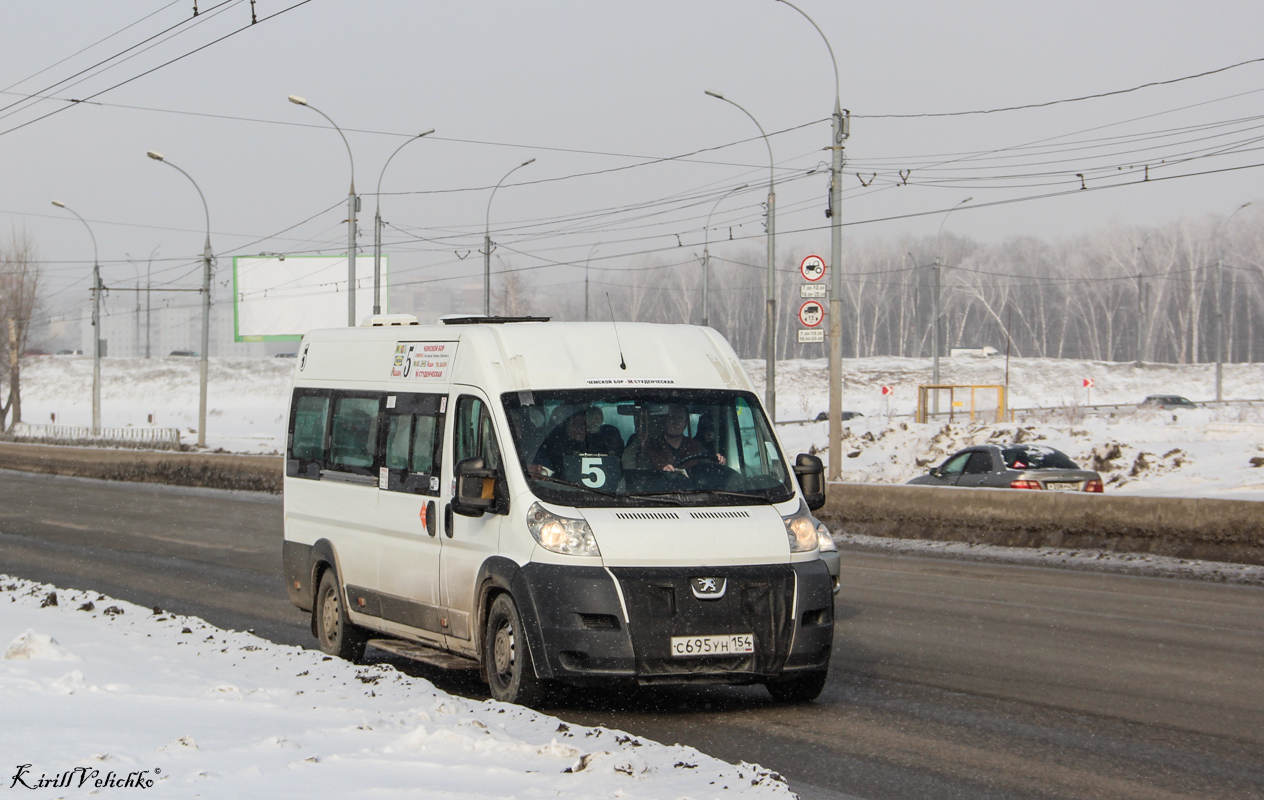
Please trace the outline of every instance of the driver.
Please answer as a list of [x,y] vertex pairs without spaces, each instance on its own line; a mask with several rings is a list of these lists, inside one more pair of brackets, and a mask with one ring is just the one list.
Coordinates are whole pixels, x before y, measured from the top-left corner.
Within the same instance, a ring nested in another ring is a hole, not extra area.
[[685,406],[676,404],[671,406],[658,428],[658,434],[648,441],[645,448],[645,456],[653,469],[672,472],[695,460],[713,460],[724,465],[724,456],[711,453],[695,439],[684,436],[688,423],[688,414]]

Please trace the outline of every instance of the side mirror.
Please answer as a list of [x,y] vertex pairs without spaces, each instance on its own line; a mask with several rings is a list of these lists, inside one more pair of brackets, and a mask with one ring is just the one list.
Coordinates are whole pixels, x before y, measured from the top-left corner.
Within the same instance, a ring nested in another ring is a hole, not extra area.
[[802,453],[797,456],[794,471],[809,510],[815,511],[825,505],[826,499],[824,480],[824,468],[822,460],[816,456]]
[[941,476],[941,470],[938,466],[930,468],[929,473],[932,477],[936,477],[937,478]]
[[488,511],[494,511],[497,504],[497,472],[486,467],[484,458],[468,458],[456,463],[455,470],[456,492],[451,502],[451,506],[455,512],[464,516],[477,517]]

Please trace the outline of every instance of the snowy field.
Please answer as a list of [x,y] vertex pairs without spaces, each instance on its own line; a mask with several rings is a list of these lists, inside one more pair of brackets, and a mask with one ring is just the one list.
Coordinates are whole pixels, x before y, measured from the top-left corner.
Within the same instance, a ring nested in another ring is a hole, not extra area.
[[[961,447],[985,441],[1035,441],[1066,451],[1075,461],[1103,472],[1109,492],[1264,500],[1264,467],[1253,467],[1250,461],[1264,457],[1264,407],[1216,407],[1174,412],[1124,410],[1112,417],[1083,414],[1082,404],[1134,404],[1150,394],[1182,394],[1198,402],[1214,398],[1213,365],[1151,365],[1047,359],[1010,359],[1011,408],[1040,407],[1047,411],[1011,424],[912,424],[917,384],[930,382],[930,359],[876,358],[846,360],[843,373],[844,408],[866,415],[849,421],[843,477],[849,481],[901,484]],[[235,452],[278,453],[283,439],[286,401],[293,359],[210,359],[208,446]],[[184,358],[120,359],[103,360],[103,425],[107,427],[154,424],[182,429],[186,442],[196,441],[197,360]],[[91,358],[47,355],[28,359],[23,374],[23,411],[27,422],[78,425],[90,423]],[[781,420],[810,419],[827,408],[826,361],[800,359],[778,363],[778,415]],[[961,384],[996,384],[1005,382],[1005,358],[962,357],[941,360],[941,381]],[[1224,396],[1229,399],[1264,398],[1264,364],[1227,364],[1224,371]],[[781,435],[790,453],[827,448],[827,427],[824,423],[780,424]],[[745,365],[762,392],[763,362],[749,360]],[[1084,377],[1094,380],[1091,398],[1082,387]],[[884,400],[880,387],[892,386],[895,394]]]
[[683,746],[667,746],[609,729],[572,726],[516,705],[460,699],[385,665],[361,667],[308,650],[269,643],[250,634],[221,630],[196,618],[176,616],[83,591],[66,590],[0,575],[0,644],[8,643],[0,664],[0,703],[4,709],[0,749],[38,798],[136,795],[136,781],[146,797],[213,798],[237,797],[524,798],[792,798],[780,778],[752,764],[730,765]]

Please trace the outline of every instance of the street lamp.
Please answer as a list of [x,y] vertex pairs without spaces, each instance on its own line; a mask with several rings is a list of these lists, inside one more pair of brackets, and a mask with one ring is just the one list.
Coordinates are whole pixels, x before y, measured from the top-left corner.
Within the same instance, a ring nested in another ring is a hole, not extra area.
[[87,229],[94,245],[92,326],[93,332],[92,432],[93,436],[99,435],[101,424],[101,390],[100,367],[101,354],[100,349],[100,298],[102,290],[97,243],[90,227],[84,218],[61,201],[53,200],[52,204],[69,212],[81,221]]
[[355,301],[356,289],[356,215],[359,203],[355,193],[354,178],[354,157],[345,136],[339,126],[326,114],[308,103],[307,99],[294,95],[289,95],[288,99],[291,103],[309,108],[324,117],[338,132],[346,147],[351,164],[351,175],[348,199],[348,327],[356,327],[356,305]]
[[435,132],[433,128],[403,142],[390,156],[385,163],[379,176],[375,198],[376,207],[375,216],[374,267],[373,316],[381,314],[380,300],[381,290],[381,268],[380,264],[381,252],[381,236],[382,222],[380,212],[381,182],[387,167],[397,153],[409,144]]
[[584,290],[584,320],[588,322],[590,318],[589,309],[589,265],[593,254],[602,243],[597,241],[590,249],[586,258],[585,265]]
[[[944,264],[941,256],[942,248],[942,231],[947,220],[951,213],[972,200],[971,196],[956,204],[946,212],[936,233],[936,257],[933,265],[934,287],[934,301],[932,327],[933,366],[932,375],[932,385],[938,386],[940,382],[940,368],[939,364],[941,345],[940,338],[941,316],[941,271]],[[939,390],[934,390],[933,395],[933,402],[932,413],[939,414]]]
[[748,187],[748,184],[743,184],[728,191],[718,199],[709,213],[704,231],[703,278],[702,317],[702,327],[709,327],[709,233],[712,216],[721,202],[729,196]]
[[767,301],[765,342],[766,376],[765,403],[770,422],[775,423],[776,418],[775,399],[775,364],[776,360],[775,339],[775,204],[774,177],[775,165],[769,139],[761,125],[744,107],[716,92],[704,89],[705,94],[728,103],[739,109],[752,120],[760,131],[768,150],[770,161],[770,178],[768,188],[767,255]]
[[842,247],[841,184],[845,141],[849,136],[849,112],[842,109],[839,70],[832,46],[822,30],[809,15],[788,0],[778,0],[801,14],[820,34],[826,45],[834,72],[836,90],[832,122],[830,181],[830,196],[827,214],[831,221],[830,299],[828,375],[829,385],[829,480],[841,480],[842,444],[841,394],[842,324]]
[[187,178],[194,186],[203,204],[206,224],[206,234],[203,255],[202,310],[201,341],[199,372],[198,448],[206,448],[207,404],[210,295],[211,289],[212,251],[210,240],[209,208],[200,187],[186,171],[173,163],[166,160],[162,154],[151,150],[147,152],[148,157],[175,169]]
[[1238,206],[1220,225],[1216,235],[1219,254],[1217,265],[1216,307],[1216,357],[1215,380],[1215,400],[1220,403],[1223,399],[1224,331],[1222,306],[1223,298],[1223,233],[1231,219],[1239,212],[1251,204],[1250,200]]
[[492,243],[490,237],[490,208],[496,192],[504,182],[513,172],[534,162],[537,160],[533,157],[513,168],[503,176],[493,189],[488,202],[485,223],[485,239],[483,252],[484,258],[484,287],[483,312],[485,316],[490,316],[490,259],[492,248]]

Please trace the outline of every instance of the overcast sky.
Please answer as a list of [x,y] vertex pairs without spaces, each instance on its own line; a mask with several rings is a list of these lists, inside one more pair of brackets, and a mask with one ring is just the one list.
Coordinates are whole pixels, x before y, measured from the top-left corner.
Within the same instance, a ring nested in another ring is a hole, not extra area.
[[[397,283],[477,275],[490,189],[514,166],[535,157],[497,192],[490,214],[498,268],[582,263],[592,251],[594,268],[689,260],[701,251],[706,217],[715,207],[711,237],[761,254],[769,153],[750,118],[702,91],[716,90],[744,106],[768,132],[776,165],[779,261],[829,249],[825,203],[827,151],[835,78],[823,40],[804,18],[777,0],[640,0],[634,3],[258,0],[252,27],[250,0],[199,0],[196,20],[192,0],[109,3],[70,1],[7,4],[0,60],[0,219],[32,232],[48,266],[55,307],[86,302],[92,243],[78,221],[49,202],[59,199],[89,220],[98,241],[106,284],[134,281],[128,255],[144,263],[156,246],[155,282],[195,286],[204,228],[201,202],[183,175],[144,156],[154,148],[196,178],[209,203],[218,279],[228,280],[232,254],[344,252],[349,163],[343,143],[318,113],[285,101],[300,94],[343,126],[354,154],[356,189],[363,197],[360,244],[371,252],[376,187],[385,159],[412,134],[434,127],[437,133],[400,151],[381,184],[386,247]],[[949,231],[991,241],[1019,235],[1070,236],[1111,224],[1159,224],[1185,215],[1224,214],[1259,196],[1264,169],[1264,62],[1122,94],[1031,109],[951,116],[933,115],[1039,104],[1169,81],[1263,58],[1264,4],[1242,0],[1200,3],[1132,0],[1056,3],[797,0],[827,34],[838,58],[842,104],[852,112],[842,212],[849,241]],[[542,285],[574,281],[583,270],[557,267],[534,273]],[[945,221],[944,211],[972,198]],[[725,191],[750,184],[718,204]]]

